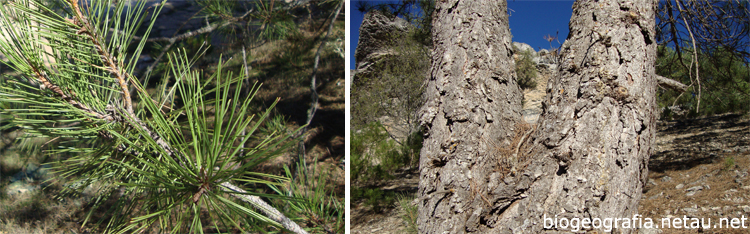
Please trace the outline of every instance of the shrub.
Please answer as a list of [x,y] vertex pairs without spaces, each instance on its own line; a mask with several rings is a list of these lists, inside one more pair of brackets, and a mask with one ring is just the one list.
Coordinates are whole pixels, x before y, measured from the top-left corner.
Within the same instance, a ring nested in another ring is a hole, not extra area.
[[[532,54],[530,50],[524,50],[517,54],[516,59],[516,65],[515,69],[517,76],[517,81],[520,88],[524,90],[529,89],[535,89],[537,84],[535,80],[537,76],[537,72],[536,65],[532,59]],[[514,51],[518,51],[521,50],[514,46]]]
[[415,167],[418,161],[422,143],[421,133],[416,132],[409,136],[403,145],[396,144],[385,131],[384,127],[378,122],[373,122],[352,135],[350,156],[352,162],[351,169],[351,180],[357,182],[366,182],[374,180],[387,179],[392,178],[392,174],[398,169],[406,167]]
[[402,220],[406,223],[406,233],[410,234],[414,234],[418,233],[417,225],[418,209],[417,205],[412,204],[414,196],[398,195],[398,199],[399,205],[402,209],[403,213],[401,215]]

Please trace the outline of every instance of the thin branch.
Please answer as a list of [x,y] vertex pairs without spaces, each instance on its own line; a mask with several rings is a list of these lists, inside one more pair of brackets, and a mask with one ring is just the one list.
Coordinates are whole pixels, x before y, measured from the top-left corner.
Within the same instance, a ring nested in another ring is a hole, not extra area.
[[688,87],[688,86],[678,81],[671,79],[658,75],[656,75],[656,77],[658,85],[663,86],[667,88],[669,88],[678,92],[686,92]]
[[[149,65],[145,73],[142,74],[140,69],[137,74],[141,75],[141,79],[138,81],[145,85],[147,78],[151,76],[150,75],[154,68],[155,68],[166,53],[176,41],[177,40],[171,40],[161,51],[159,55],[156,58],[151,65]],[[132,89],[131,92],[133,91]]]
[[[62,99],[66,101],[71,105],[76,108],[89,114],[98,119],[108,121],[112,121],[114,120],[113,116],[104,114],[96,111],[87,106],[83,104],[78,102],[71,97],[64,93],[60,87],[50,82],[50,81],[45,72],[41,71],[38,67],[32,65],[31,67],[34,74],[37,78],[42,84],[39,88],[41,91],[45,88],[52,90],[55,93]],[[27,60],[27,63],[31,65],[30,61]]]
[[[243,90],[245,94],[244,96],[245,96],[249,95],[250,91],[249,78],[249,69],[250,69],[248,65],[246,55],[246,51],[244,45],[242,47],[243,64],[245,76],[242,82],[245,86],[245,90]],[[245,128],[241,131],[241,136],[240,140],[241,142],[245,142],[245,138],[247,133],[247,129]],[[239,158],[243,158],[246,145],[243,144],[240,150],[239,154]]]
[[[684,61],[681,50],[682,46],[680,45],[681,39],[677,32],[676,25],[677,23],[674,17],[673,12],[673,8],[671,5],[671,1],[667,1],[667,10],[669,17],[670,32],[672,35],[672,40],[674,44],[675,42],[675,46],[677,57],[677,59],[684,69],[689,70],[691,69],[684,63]],[[691,86],[692,84],[692,77],[691,79]],[[690,27],[686,25],[685,25],[685,27]]]
[[[133,121],[130,125],[134,127],[140,128],[146,132],[150,137],[172,157],[176,156],[170,145],[160,136],[156,132],[151,131],[145,123],[137,117],[133,109],[132,101],[130,91],[128,88],[128,82],[133,78],[126,72],[122,72],[116,60],[108,51],[104,50],[102,44],[96,34],[95,29],[81,11],[76,0],[70,0],[72,7],[75,12],[76,16],[74,20],[75,25],[81,27],[76,34],[84,34],[88,35],[98,53],[101,60],[107,67],[107,69],[118,81],[123,94],[124,103],[127,115],[125,117]],[[146,94],[146,92],[135,83],[134,86],[141,93]]]
[[[397,143],[398,145],[403,146],[404,146],[404,142],[400,141],[393,133],[390,133],[392,132],[387,130],[389,129],[385,129],[385,131],[393,141]],[[396,125],[398,124],[393,124]],[[383,128],[385,128],[384,126]]]
[[[162,49],[160,53],[155,59],[151,65],[147,67],[147,69],[140,81],[142,84],[148,78],[153,70],[158,64],[165,54],[177,41],[185,39],[191,37],[203,34],[210,33],[216,29],[227,26],[237,21],[245,19],[253,10],[248,10],[244,15],[238,17],[232,18],[224,22],[206,26],[195,31],[185,33],[178,35],[170,37],[166,37],[152,38],[145,40],[148,42],[161,42],[165,41],[169,43]],[[133,36],[133,42],[142,40],[143,37]],[[139,69],[139,72],[135,74],[141,74]]]
[[[150,38],[145,41],[149,42],[160,42],[176,40],[181,40],[198,35],[202,34],[209,33],[219,28],[224,27],[238,21],[245,19],[253,10],[249,10],[241,16],[232,18],[222,23],[218,23],[206,26],[195,31],[184,33],[176,36],[170,37],[166,37]],[[138,41],[142,40],[142,37],[133,36],[133,41]]]
[[[154,61],[148,68],[144,76],[139,79],[140,84],[146,84],[149,77],[152,71],[161,59],[163,56],[176,41],[177,40],[170,40],[168,45],[162,49],[160,53]],[[172,35],[174,38],[178,32],[191,20],[199,13],[206,7],[198,11],[189,18],[184,22],[180,26]],[[142,40],[140,39],[142,38],[134,35],[133,38],[134,38],[133,42]],[[143,75],[140,68],[135,74]],[[131,87],[131,93],[135,91]],[[113,28],[109,30],[114,30]]]
[[129,75],[120,71],[116,62],[116,59],[104,49],[103,45],[99,40],[96,34],[96,30],[82,13],[77,0],[71,0],[69,1],[72,5],[72,9],[75,14],[75,18],[74,22],[80,29],[75,33],[80,35],[85,34],[89,36],[101,60],[108,68],[107,70],[117,79],[123,93],[124,106],[129,114],[135,116],[133,108],[132,101],[128,87],[128,83]]
[[[310,87],[311,93],[311,105],[308,110],[308,114],[305,126],[299,133],[298,136],[302,136],[306,133],[313,118],[318,108],[318,101],[319,97],[317,92],[316,77],[317,69],[318,69],[321,51],[326,41],[334,27],[335,22],[340,12],[344,5],[343,1],[339,5],[330,22],[328,31],[324,37],[321,41],[319,46],[316,52],[313,69],[311,76],[311,83]],[[305,158],[305,140],[304,138],[299,141],[299,156],[303,161],[303,166],[305,166],[306,162],[304,162]],[[292,164],[295,164],[294,159]]]
[[247,194],[248,192],[228,182],[223,182],[220,187],[223,191],[227,192],[232,196],[248,203],[252,204],[268,217],[275,221],[279,223],[285,228],[298,234],[307,234],[307,232],[294,222],[285,216],[280,212],[276,209],[269,205],[264,201],[260,197]]
[[675,0],[678,7],[681,13],[680,15],[691,38],[691,40],[693,48],[693,59],[696,65],[695,70],[697,83],[698,85],[698,93],[696,109],[696,113],[698,113],[700,109],[701,95],[701,84],[699,70],[699,64],[698,57],[697,53],[698,53],[696,45],[696,41],[691,29],[691,27],[689,26],[687,21],[683,13],[682,15],[683,10],[681,6],[682,5],[679,0]]

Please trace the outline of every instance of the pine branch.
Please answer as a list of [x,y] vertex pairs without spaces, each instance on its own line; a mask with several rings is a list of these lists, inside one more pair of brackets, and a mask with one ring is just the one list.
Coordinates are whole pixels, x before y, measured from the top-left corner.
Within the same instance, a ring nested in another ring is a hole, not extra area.
[[228,182],[221,183],[221,189],[229,193],[230,195],[235,197],[245,202],[252,204],[271,219],[281,224],[285,228],[298,234],[307,234],[307,232],[294,222],[285,216],[277,210],[263,201],[260,197],[251,195],[247,195],[247,191],[235,186]]
[[72,6],[75,16],[74,22],[80,29],[75,33],[79,35],[84,34],[88,35],[101,59],[108,68],[108,71],[116,77],[122,90],[125,107],[127,111],[130,115],[135,116],[135,114],[133,110],[132,101],[128,87],[128,83],[129,74],[121,72],[116,63],[116,59],[107,51],[105,50],[96,33],[96,30],[88,20],[82,13],[80,8],[78,5],[78,0],[69,0]]
[[[150,150],[156,150],[165,153],[168,159],[173,159],[183,167],[190,167],[194,166],[179,148],[175,148],[161,136],[170,136],[171,132],[164,132],[162,127],[171,122],[164,122],[164,118],[154,106],[160,107],[142,88],[135,77],[131,76],[111,52],[106,49],[107,39],[97,31],[95,25],[99,25],[95,20],[86,17],[78,4],[78,0],[67,0],[74,15],[73,19],[54,18],[32,19],[59,26],[47,32],[37,32],[31,27],[22,28],[20,33],[12,29],[6,31],[13,37],[24,37],[10,42],[0,42],[0,49],[5,52],[14,53],[11,62],[18,63],[14,68],[35,78],[38,85],[39,92],[49,88],[54,94],[52,99],[59,98],[74,108],[61,111],[79,110],[96,119],[123,125],[128,131],[122,134],[110,128],[102,128],[84,133],[104,135],[109,139],[118,139],[125,143],[118,143],[113,152],[125,153],[142,162],[158,163]],[[297,233],[306,233],[301,227],[256,196],[248,195],[246,191],[227,182],[218,185],[225,191],[258,209],[272,220]],[[83,80],[85,88],[87,83],[108,90],[111,94],[121,92],[122,104],[103,104],[98,100],[88,103],[98,96],[93,89],[91,95],[83,91],[75,79],[85,72],[84,77],[102,78],[104,83],[113,81],[117,83],[111,87],[94,83],[90,80]],[[133,85],[143,101],[155,118],[160,118],[161,122],[144,122],[135,112],[129,85]],[[48,69],[39,62],[38,56],[57,56],[59,63]],[[79,43],[85,46],[78,45],[69,50],[64,49],[70,37],[86,40]],[[48,45],[57,50],[50,53],[34,53],[42,45]],[[34,16],[40,16],[29,10],[27,6],[16,5],[20,12]],[[38,97],[47,98],[47,96],[33,94],[23,91],[26,97]],[[105,71],[110,76],[102,76],[98,74],[90,74],[91,71]],[[91,121],[91,118],[82,118],[74,111],[73,117],[78,118],[82,121]],[[88,95],[79,99],[71,88],[78,88],[79,95]],[[136,169],[124,162],[117,165],[130,169]],[[7,18],[2,21],[4,27],[13,24]],[[47,74],[49,70],[59,72],[50,78]],[[107,110],[105,114],[98,111],[88,105]],[[59,30],[72,28],[75,33]],[[0,98],[13,95],[0,93]],[[243,121],[245,127],[249,123],[249,119]],[[137,137],[137,141],[129,141],[133,136]],[[231,102],[231,99],[224,99],[223,103]],[[92,53],[91,46],[95,55],[91,56],[85,53]],[[245,103],[245,108],[250,103],[249,99]],[[100,62],[104,66],[91,64]],[[75,67],[82,64],[85,68]],[[45,37],[48,42],[41,42]],[[68,71],[72,74],[62,74]],[[33,103],[32,100],[23,103]],[[56,85],[53,81],[61,82]],[[149,123],[155,126],[150,128]],[[47,108],[55,106],[50,104]],[[79,56],[84,59],[74,57]]]
[[[52,83],[47,76],[46,72],[41,71],[39,67],[31,65],[33,73],[40,82],[44,85],[39,87],[39,89],[42,90],[46,88],[51,90],[62,99],[74,107],[82,111],[87,113],[96,118],[110,122],[114,120],[113,116],[104,114],[96,111],[92,109],[86,105],[74,100],[74,98],[64,93],[60,87]],[[34,64],[29,61],[27,59],[28,64]],[[74,96],[76,94],[72,93],[70,94]]]
[[[128,116],[131,120],[137,124],[132,127],[140,127],[165,151],[169,153],[172,157],[176,156],[172,148],[164,139],[154,132],[149,129],[135,114],[132,108],[132,103],[126,80],[130,76],[126,73],[120,73],[117,65],[109,54],[102,49],[95,36],[91,32],[93,28],[85,19],[77,6],[76,0],[70,0],[73,4],[74,9],[76,12],[79,22],[86,22],[81,27],[84,33],[90,36],[96,47],[101,57],[110,68],[113,75],[115,75],[119,82],[124,94]],[[299,234],[304,234],[308,233],[298,225],[256,196],[232,193],[233,196],[237,197],[259,209],[273,220],[281,224],[286,228]],[[186,33],[178,36],[166,39],[172,44],[177,40],[180,40],[197,35],[210,32],[220,27],[228,25],[249,15],[253,11],[249,11],[242,16],[238,17],[223,23],[211,25],[193,32]],[[234,192],[247,194],[247,192],[238,187],[233,185],[228,182],[224,182],[220,186]],[[147,42],[159,41],[166,38],[156,38],[154,39],[148,39]],[[319,55],[319,50],[316,59],[316,69]],[[142,89],[138,88],[140,92],[145,93]]]
[[[160,146],[172,157],[176,156],[170,145],[161,137],[146,126],[144,122],[137,117],[134,111],[130,91],[128,87],[128,83],[132,78],[129,74],[122,69],[114,56],[104,49],[103,45],[92,23],[83,14],[78,4],[77,0],[69,0],[75,15],[73,22],[79,28],[76,34],[80,35],[84,34],[88,36],[95,48],[101,61],[105,64],[107,71],[116,78],[122,91],[123,99],[127,116],[119,119],[129,119],[134,122],[129,124],[133,127],[140,128],[146,132],[148,136],[155,140],[158,145]],[[136,82],[133,85],[140,93],[147,94]],[[155,101],[149,98],[146,100]]]

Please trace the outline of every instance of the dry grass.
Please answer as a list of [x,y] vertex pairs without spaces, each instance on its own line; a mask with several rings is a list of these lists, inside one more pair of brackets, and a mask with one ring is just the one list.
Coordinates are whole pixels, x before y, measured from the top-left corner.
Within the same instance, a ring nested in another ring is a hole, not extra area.
[[[750,168],[750,152],[738,150],[750,140],[750,130],[747,119],[733,115],[721,115],[680,122],[668,121],[660,122],[656,150],[649,164],[649,181],[645,186],[638,212],[645,217],[651,218],[661,226],[661,219],[666,217],[679,218],[703,218],[706,222],[710,218],[712,225],[717,224],[720,218],[750,218],[745,210],[750,204],[750,187],[747,182],[750,178],[746,174]],[[747,233],[747,228],[734,229],[730,228],[716,229],[662,229],[662,234],[681,233]],[[696,186],[702,186],[702,189],[689,196],[687,189]],[[697,211],[690,211],[691,207]]]
[[[24,133],[20,130],[5,132],[0,139],[0,173],[0,207],[0,233],[59,233],[65,231],[78,230],[79,225],[74,221],[76,214],[81,211],[81,206],[86,203],[86,198],[82,197],[57,200],[52,195],[60,192],[59,187],[49,186],[39,190],[11,196],[6,193],[6,188],[10,183],[9,178],[25,169],[26,165],[31,164],[39,165],[47,160],[40,152],[31,152],[19,147],[19,138]],[[45,143],[47,139],[29,139],[24,143],[37,146]],[[35,184],[40,185],[38,180]]]
[[[661,172],[649,172],[649,179],[653,180],[654,184],[650,183],[646,186],[639,209],[640,213],[646,217],[650,217],[661,226],[661,219],[666,217],[681,218],[687,214],[687,218],[711,219],[712,224],[716,224],[720,218],[740,218],[744,214],[748,219],[747,213],[742,209],[742,205],[750,205],[750,186],[744,186],[736,181],[736,174],[735,170],[740,171],[750,168],[750,154],[745,153],[741,155],[726,154],[720,158],[734,158],[734,165],[728,166],[723,159],[712,163],[700,165],[684,170],[669,170]],[[726,229],[718,229],[702,230],[699,232],[710,233],[746,233],[747,229]],[[698,233],[700,230],[664,229],[664,234],[673,233]],[[691,196],[687,195],[686,189],[699,185],[705,187]],[[682,208],[698,208],[698,213],[688,213]],[[680,184],[684,185],[679,189],[675,188]],[[668,181],[662,180],[667,177],[672,179]]]
[[85,198],[68,199],[63,201],[56,200],[49,195],[49,191],[37,191],[14,198],[5,197],[0,200],[0,212],[7,216],[2,220],[0,220],[0,229],[12,233],[59,233],[73,231],[79,232],[83,231],[78,223],[75,222],[77,214],[81,212],[81,204],[86,203]]
[[533,125],[521,120],[514,126],[514,132],[509,144],[505,144],[501,146],[494,142],[491,142],[492,147],[492,152],[497,152],[498,164],[498,170],[503,175],[516,172],[520,169],[526,166],[526,156],[524,153],[525,146],[524,142],[529,139],[530,134],[536,129],[536,125]]

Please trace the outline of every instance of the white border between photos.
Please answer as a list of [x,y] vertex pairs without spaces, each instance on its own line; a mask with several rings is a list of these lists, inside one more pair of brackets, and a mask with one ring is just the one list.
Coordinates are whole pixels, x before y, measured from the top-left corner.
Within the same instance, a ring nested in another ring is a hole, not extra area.
[[351,83],[350,74],[350,48],[350,35],[349,33],[351,29],[350,26],[351,5],[349,0],[345,0],[345,55],[344,67],[345,71],[345,139],[345,195],[345,213],[344,217],[345,221],[345,233],[349,234],[351,227],[350,223],[351,217],[350,207],[351,207],[350,165],[350,90]]

